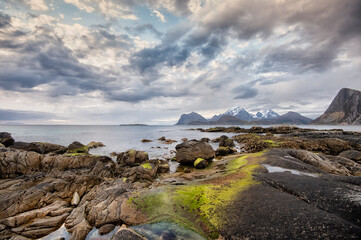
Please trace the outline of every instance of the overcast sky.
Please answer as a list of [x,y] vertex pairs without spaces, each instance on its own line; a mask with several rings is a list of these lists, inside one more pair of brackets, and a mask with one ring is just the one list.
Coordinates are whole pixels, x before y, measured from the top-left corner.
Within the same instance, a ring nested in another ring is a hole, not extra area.
[[181,114],[195,111],[209,118],[234,106],[240,106],[251,112],[270,108],[282,115],[291,110],[313,118],[323,113],[339,90],[344,87],[361,90],[361,0],[355,0],[181,0],[1,0],[0,8],[0,123],[53,124],[114,124],[127,123],[174,124]]

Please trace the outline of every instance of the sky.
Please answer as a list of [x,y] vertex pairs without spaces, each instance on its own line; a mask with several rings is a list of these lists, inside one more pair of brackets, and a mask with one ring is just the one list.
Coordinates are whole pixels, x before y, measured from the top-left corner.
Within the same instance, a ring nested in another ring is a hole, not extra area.
[[361,90],[361,0],[353,0],[190,0],[1,0],[0,5],[0,124],[121,124],[126,123],[175,124],[182,113],[197,112],[209,118],[234,106],[239,106],[253,113],[269,108],[281,114],[293,110],[313,119],[322,114],[340,89],[345,87]]

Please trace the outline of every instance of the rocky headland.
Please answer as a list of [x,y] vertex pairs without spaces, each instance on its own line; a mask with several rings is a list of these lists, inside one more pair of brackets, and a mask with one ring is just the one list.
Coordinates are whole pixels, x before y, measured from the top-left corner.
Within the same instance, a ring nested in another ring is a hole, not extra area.
[[[361,132],[345,132],[339,129],[324,131],[287,126],[264,128],[258,127],[247,129],[236,127],[224,128],[194,129],[198,131],[236,133],[233,137],[222,136],[216,139],[185,140],[176,146],[176,153],[173,160],[181,163],[176,173],[169,173],[169,161],[150,159],[146,152],[131,150],[117,154],[116,160],[106,156],[89,155],[89,147],[101,147],[101,143],[92,143],[87,146],[75,141],[67,147],[48,143],[28,143],[15,141],[9,133],[0,133],[0,239],[40,239],[59,229],[66,229],[70,239],[85,239],[95,229],[100,234],[111,234],[110,239],[361,239]],[[208,141],[219,142],[219,148],[214,150]]]

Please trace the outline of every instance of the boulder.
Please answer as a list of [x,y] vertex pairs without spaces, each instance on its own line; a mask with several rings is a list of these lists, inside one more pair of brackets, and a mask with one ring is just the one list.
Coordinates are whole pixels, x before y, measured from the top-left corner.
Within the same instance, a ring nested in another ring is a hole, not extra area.
[[346,141],[336,138],[325,138],[327,139],[323,139],[322,141],[329,149],[330,154],[336,155],[344,151],[351,149],[351,147]]
[[214,158],[215,153],[212,147],[209,143],[204,142],[195,140],[189,140],[191,141],[186,141],[176,146],[176,161],[182,164],[191,165],[193,165],[194,161],[198,158],[202,158],[208,161]]
[[6,132],[0,132],[0,143],[4,145],[6,147],[8,147],[12,145],[14,141],[14,140],[11,135],[10,133]]
[[141,236],[142,235],[137,234],[134,230],[126,228],[120,228],[116,233],[111,239],[112,240],[147,240]]
[[231,154],[238,151],[236,151],[236,150],[228,146],[229,147],[220,147],[215,151],[215,155],[218,156],[225,156]]
[[350,159],[351,160],[355,161],[359,163],[361,163],[361,151],[353,150],[349,150],[341,152],[338,156]]
[[93,141],[91,142],[85,146],[89,149],[91,149],[101,147],[102,147],[106,146],[101,142],[97,142]]
[[29,143],[25,142],[17,141],[13,143],[14,144],[10,147],[13,149],[28,151],[33,151],[41,154],[45,154],[53,152],[56,153],[64,153],[66,150],[67,149],[63,146],[55,144],[38,142],[33,142]]
[[128,151],[118,154],[117,159],[117,163],[121,166],[137,166],[146,161],[149,160],[149,157],[147,152],[141,151],[132,150],[128,150]]
[[123,177],[128,179],[130,182],[141,181],[153,181],[155,177],[156,177],[158,172],[159,164],[158,160],[152,160],[154,161],[149,161],[144,163],[139,166],[132,167],[128,169],[124,170]]
[[201,169],[203,169],[207,167],[208,163],[205,159],[201,158],[197,158],[194,162],[194,168]]
[[68,146],[68,151],[66,152],[71,153],[75,153],[73,154],[80,153],[88,153],[88,147],[84,145],[77,141],[75,141]]
[[224,135],[222,135],[219,139],[219,146],[222,147],[234,147],[235,145],[232,139],[231,139]]
[[114,230],[115,226],[114,224],[106,224],[102,226],[101,226],[98,231],[100,235],[104,235],[109,233]]
[[147,139],[143,139],[140,141],[144,143],[149,142],[154,142],[151,140]]

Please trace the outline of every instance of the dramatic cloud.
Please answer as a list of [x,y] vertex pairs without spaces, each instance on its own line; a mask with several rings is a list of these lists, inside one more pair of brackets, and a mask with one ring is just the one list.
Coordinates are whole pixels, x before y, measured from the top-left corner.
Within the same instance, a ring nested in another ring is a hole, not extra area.
[[[337,91],[343,87],[361,89],[360,75],[361,71],[361,2],[356,0],[343,1],[337,0],[301,0],[296,2],[291,0],[144,0],[67,0],[55,1],[33,0],[4,0],[0,4],[0,100],[9,110],[16,109],[24,114],[29,111],[29,102],[36,113],[47,112],[53,116],[66,116],[68,123],[79,121],[93,121],[91,117],[97,111],[97,124],[104,115],[104,123],[112,123],[111,116],[114,112],[121,111],[120,118],[131,115],[141,117],[134,110],[145,111],[150,122],[171,123],[183,112],[197,111],[208,116],[221,112],[234,105],[257,111],[263,108],[271,108],[282,113],[291,109],[313,117],[323,112]],[[75,112],[83,116],[74,117]],[[63,119],[53,117],[57,122]]]

